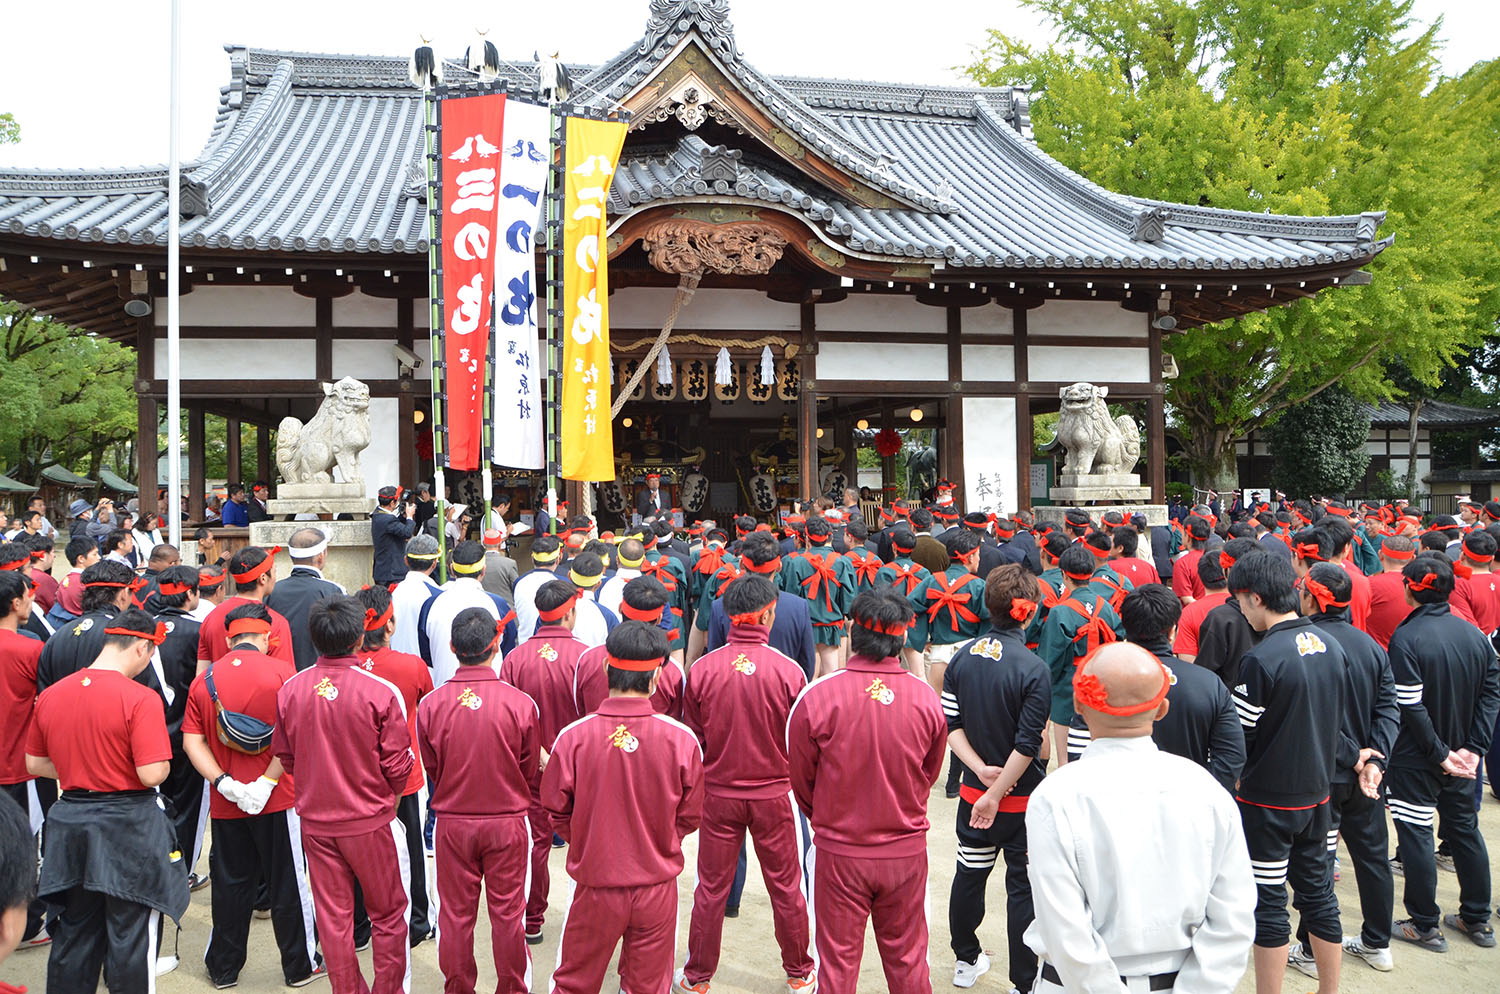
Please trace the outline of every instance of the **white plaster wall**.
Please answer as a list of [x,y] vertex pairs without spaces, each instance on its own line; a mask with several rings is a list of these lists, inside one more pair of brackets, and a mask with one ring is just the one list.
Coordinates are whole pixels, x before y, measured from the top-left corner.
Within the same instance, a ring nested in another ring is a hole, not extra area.
[[947,321],[945,308],[921,304],[911,294],[853,294],[838,303],[816,305],[815,322],[818,331],[852,332],[919,332],[946,334]]
[[881,382],[902,381],[948,381],[947,350],[946,345],[823,342],[819,345],[816,380],[865,380]]
[[964,335],[977,334],[1012,334],[1014,330],[1014,312],[1009,308],[996,304],[989,304],[981,307],[963,308],[961,312],[962,331]]
[[369,407],[371,434],[371,442],[361,455],[361,469],[364,477],[366,497],[374,497],[379,488],[389,485],[411,486],[416,482],[399,480],[399,400],[395,398],[372,398]]
[[[1025,469],[1016,462],[1016,403],[1014,398],[966,397],[962,399],[963,413],[965,509],[1000,512],[1015,511],[1018,492],[1018,473]],[[982,492],[982,483],[987,485],[988,492]]]
[[[197,285],[191,292],[180,296],[180,323],[186,325],[247,327],[266,326],[314,326],[316,322],[315,299],[302,296],[289,287],[275,286],[225,286]],[[157,325],[165,327],[167,319],[167,303],[164,297],[155,301],[154,316]]]
[[[316,374],[316,342],[311,339],[257,339],[249,336],[224,339],[183,338],[181,342],[181,376],[185,379],[208,379],[232,381],[238,379],[312,379]],[[167,352],[164,336],[156,338],[155,359],[155,378],[167,378]]]
[[[760,291],[736,289],[708,289],[699,291],[679,314],[675,327],[685,330],[755,330],[764,332],[799,331],[801,326],[799,305],[775,301]],[[611,328],[640,328],[659,329],[666,320],[676,296],[675,288],[653,287],[630,287],[616,290],[609,297],[609,319]]]
[[1014,349],[1010,346],[976,345],[964,344],[962,348],[962,367],[963,377],[966,382],[1000,382],[1009,383],[1014,381]]
[[1147,383],[1151,382],[1149,352],[1145,347],[1115,347],[1083,348],[1039,345],[1033,339],[1028,350],[1030,379],[1034,381],[1085,382],[1132,382]]
[[376,379],[394,379],[398,374],[398,366],[392,350],[392,341],[360,340],[343,340],[335,339],[332,343],[332,375],[335,380],[347,376],[365,380]]
[[[1123,310],[1116,301],[1098,301],[1053,300],[1028,312],[1028,335],[1033,337],[1049,335],[1083,335],[1146,338],[1148,333],[1147,316],[1139,312]],[[1036,376],[1035,367],[1031,372]]]
[[332,299],[332,322],[335,327],[359,326],[396,328],[398,304],[405,306],[405,302],[387,298],[372,297],[357,290],[346,296]]

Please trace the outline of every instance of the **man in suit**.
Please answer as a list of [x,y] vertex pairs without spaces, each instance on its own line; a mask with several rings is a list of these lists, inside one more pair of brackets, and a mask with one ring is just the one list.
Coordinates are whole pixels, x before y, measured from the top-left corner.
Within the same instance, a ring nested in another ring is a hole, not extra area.
[[246,507],[249,522],[269,520],[269,515],[267,502],[270,496],[269,486],[265,480],[255,480],[253,486],[249,501]]
[[317,661],[318,653],[312,642],[308,627],[308,612],[316,602],[332,597],[344,596],[345,591],[337,584],[324,579],[321,570],[326,563],[328,536],[318,528],[305,528],[291,534],[288,551],[294,563],[289,576],[279,581],[265,598],[265,606],[285,617],[291,632],[295,665],[299,672],[312,666]]
[[660,475],[656,473],[646,473],[646,489],[639,491],[636,496],[636,512],[641,518],[654,517],[658,516],[670,508],[669,498],[660,492]]

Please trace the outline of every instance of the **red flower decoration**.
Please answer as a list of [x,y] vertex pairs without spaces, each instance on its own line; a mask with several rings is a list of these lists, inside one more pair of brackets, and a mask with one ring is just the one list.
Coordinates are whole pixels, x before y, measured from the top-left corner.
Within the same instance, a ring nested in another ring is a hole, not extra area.
[[1085,705],[1097,711],[1103,711],[1108,705],[1108,693],[1096,676],[1082,673],[1081,666],[1075,676],[1073,683],[1075,703],[1079,705]]
[[878,454],[883,458],[889,458],[895,456],[900,450],[903,443],[901,437],[893,428],[882,428],[876,435],[874,439],[874,446]]

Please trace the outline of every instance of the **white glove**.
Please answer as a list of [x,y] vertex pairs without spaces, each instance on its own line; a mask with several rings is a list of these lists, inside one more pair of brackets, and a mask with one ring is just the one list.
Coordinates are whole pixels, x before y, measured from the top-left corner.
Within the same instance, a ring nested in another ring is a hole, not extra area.
[[221,795],[232,803],[239,805],[247,788],[247,785],[227,776],[217,781],[217,789]]
[[276,786],[276,782],[262,776],[255,781],[242,786],[241,796],[237,803],[241,810],[250,816],[258,815],[264,808]]

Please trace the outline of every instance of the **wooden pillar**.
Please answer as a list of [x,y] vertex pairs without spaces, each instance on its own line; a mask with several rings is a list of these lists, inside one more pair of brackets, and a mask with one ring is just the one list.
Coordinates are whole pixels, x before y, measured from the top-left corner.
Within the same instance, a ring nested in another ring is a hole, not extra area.
[[136,341],[137,359],[137,378],[136,481],[138,488],[141,514],[159,513],[158,498],[159,435],[158,406],[156,400],[146,392],[155,376],[155,329],[152,315],[138,320]]
[[269,483],[274,483],[272,468],[269,428],[263,425],[256,425],[256,479],[265,479]]
[[[1165,387],[1162,377],[1162,331],[1154,326],[1154,314],[1148,316],[1148,346],[1152,389],[1147,420],[1148,476],[1152,494],[1152,503],[1164,504],[1166,499],[1165,490],[1166,481],[1165,458]],[[1251,448],[1252,463],[1254,453]]]
[[799,357],[801,385],[798,406],[798,438],[799,472],[798,496],[808,496],[814,493],[818,480],[818,461],[816,375],[815,309],[812,303],[802,303],[801,308],[801,326],[803,341],[803,350]]
[[[417,483],[416,437],[414,420],[416,396],[414,377],[408,374],[402,377],[398,405],[398,475],[400,484],[407,487],[415,487]],[[397,342],[408,349],[413,348],[414,334],[414,300],[407,298],[397,299]]]
[[332,337],[332,298],[320,295],[315,302],[316,337],[315,344],[315,366],[317,379],[322,382],[333,382]]
[[947,309],[947,360],[951,391],[944,405],[945,425],[942,448],[945,477],[955,485],[960,506],[967,508],[963,425],[962,308],[950,305]]
[[226,418],[226,450],[227,478],[231,480],[242,479],[241,438],[241,422],[235,418]]
[[188,412],[188,454],[189,476],[188,486],[189,516],[192,521],[203,521],[204,513],[206,480],[205,469],[205,411],[201,402],[190,402],[186,405]]
[[[895,473],[895,456],[882,458],[881,462],[882,474],[882,503],[890,503],[890,488],[896,484]],[[890,402],[883,402],[879,426],[883,429],[895,430],[895,405]]]
[[1029,389],[1029,366],[1027,309],[1017,308],[1012,311],[1013,319],[1013,355],[1014,377],[1017,389],[1016,402],[1016,450],[1018,466],[1017,489],[1017,509],[1029,509],[1032,503],[1030,468],[1033,445],[1033,430]]

